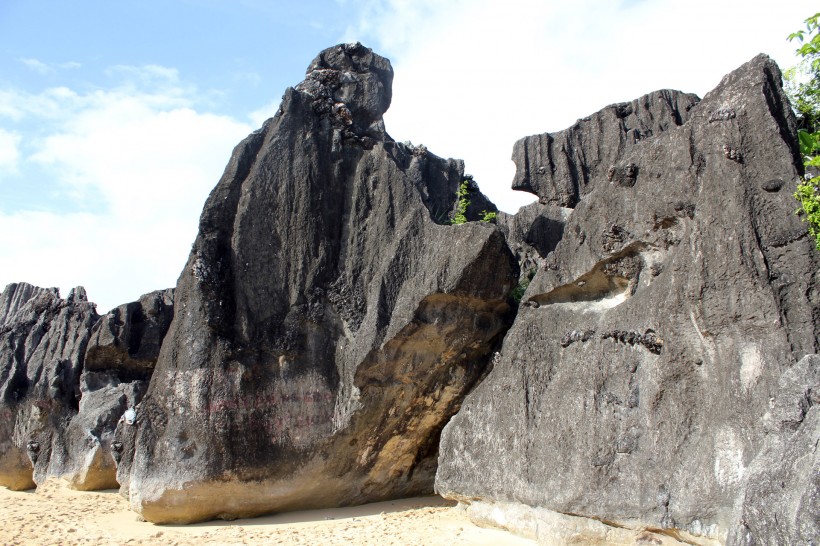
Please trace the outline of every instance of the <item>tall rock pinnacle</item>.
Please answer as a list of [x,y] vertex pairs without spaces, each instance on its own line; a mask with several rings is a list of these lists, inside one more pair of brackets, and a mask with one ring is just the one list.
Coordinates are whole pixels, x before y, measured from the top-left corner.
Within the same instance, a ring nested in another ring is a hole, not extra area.
[[[358,43],[326,49],[310,65],[304,82],[286,91],[278,113],[236,147],[224,174],[203,209],[197,238],[176,290],[175,313],[146,396],[137,408],[134,425],[121,424],[118,433],[124,446],[118,479],[130,493],[132,507],[153,522],[180,522],[248,516],[282,510],[343,505],[430,492],[435,471],[438,433],[485,370],[493,349],[512,319],[507,301],[518,271],[499,229],[478,221],[455,227],[445,221],[458,204],[456,192],[464,178],[462,161],[440,159],[424,149],[396,143],[384,131],[382,115],[390,104],[392,72],[389,62]],[[491,207],[472,184],[472,206]]]

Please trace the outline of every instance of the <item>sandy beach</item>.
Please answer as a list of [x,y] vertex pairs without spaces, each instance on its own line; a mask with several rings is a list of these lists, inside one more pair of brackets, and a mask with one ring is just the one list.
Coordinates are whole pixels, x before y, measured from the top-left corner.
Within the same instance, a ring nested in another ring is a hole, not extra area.
[[160,526],[142,521],[137,514],[129,510],[127,501],[115,491],[83,492],[72,490],[62,480],[49,480],[35,491],[17,492],[0,487],[0,545],[142,544],[197,545],[286,544],[334,545],[480,545],[535,545],[534,541],[524,539],[501,530],[478,527],[469,521],[465,513],[451,502],[435,496],[376,503],[357,507],[297,512],[245,520],[209,522],[193,525],[172,525]]

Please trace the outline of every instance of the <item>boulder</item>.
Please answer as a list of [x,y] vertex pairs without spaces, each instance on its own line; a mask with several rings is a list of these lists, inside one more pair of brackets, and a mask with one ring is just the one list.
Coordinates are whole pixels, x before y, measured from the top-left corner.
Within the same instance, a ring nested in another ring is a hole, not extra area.
[[[438,158],[424,147],[394,142],[385,132],[382,116],[391,100],[392,69],[388,61],[357,43],[326,49],[310,64],[304,82],[286,91],[277,114],[237,146],[222,177],[205,204],[196,241],[176,288],[174,315],[147,392],[133,414],[133,424],[121,424],[117,433],[123,444],[119,475],[130,496],[131,506],[149,521],[168,523],[251,516],[278,511],[346,505],[432,492],[440,431],[484,372],[513,317],[508,295],[516,284],[517,266],[498,227],[482,222],[448,225],[459,205],[458,189],[465,179],[462,161]],[[467,218],[476,221],[479,206],[489,207],[474,182],[469,184]]]
[[74,288],[66,299],[60,299],[57,288],[43,289],[24,283],[7,285],[0,297],[0,485],[17,490],[32,488],[48,476],[57,474],[69,456],[65,437],[66,425],[77,413],[81,394],[79,380],[91,328],[98,318],[94,304],[87,301],[85,290],[81,287]]
[[[470,395],[442,433],[436,488],[441,495],[467,503],[476,517],[518,529],[544,541],[595,541],[617,529],[650,530],[691,542],[725,541],[737,518],[732,514],[766,442],[764,418],[782,375],[806,354],[817,352],[820,330],[820,294],[817,290],[818,257],[795,210],[794,186],[802,171],[793,115],[781,87],[781,74],[774,62],[762,54],[728,75],[703,100],[670,90],[653,93],[633,102],[611,106],[562,132],[525,138],[515,145],[516,176],[514,186],[537,194],[541,202],[567,211],[560,240],[540,263],[492,371]],[[812,500],[817,484],[797,486],[810,462],[787,481]],[[765,497],[747,492],[747,514]],[[787,445],[803,450],[808,441],[797,435]]]

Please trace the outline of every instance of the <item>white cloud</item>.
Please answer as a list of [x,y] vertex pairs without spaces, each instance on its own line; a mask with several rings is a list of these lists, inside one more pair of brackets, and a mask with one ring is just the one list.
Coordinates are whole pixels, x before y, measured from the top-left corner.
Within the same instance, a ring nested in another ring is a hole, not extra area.
[[0,128],[0,180],[2,180],[3,174],[14,175],[18,173],[18,162],[20,154],[19,149],[19,145],[22,138],[20,134]]
[[[177,72],[159,67],[129,68],[118,67],[114,73],[126,75],[126,82],[118,88],[81,93],[63,87],[34,94],[7,91],[18,119],[31,119],[46,126],[35,153],[25,158],[50,173],[58,183],[65,201],[65,211],[37,212],[22,210],[0,215],[0,279],[6,282],[26,281],[44,286],[59,286],[63,291],[82,283],[103,311],[149,291],[174,285],[196,234],[198,219],[204,201],[228,161],[233,146],[254,128],[227,117],[197,111],[198,93],[191,87],[180,84]],[[84,201],[104,204],[100,213],[74,213]]]
[[125,65],[116,65],[108,68],[105,73],[115,77],[125,77],[126,81],[132,84],[151,84],[166,85],[168,84],[179,85],[179,73],[177,69],[152,64],[139,66]]
[[247,85],[253,87],[257,87],[261,84],[263,80],[262,76],[255,72],[251,71],[242,71],[234,73],[233,79],[243,85]]
[[64,62],[62,63],[50,64],[34,58],[20,58],[19,61],[32,70],[42,75],[52,74],[57,69],[65,70],[68,69],[76,69],[82,67],[81,63],[73,61]]
[[529,134],[557,131],[611,103],[630,100],[659,88],[676,88],[702,95],[718,83],[722,76],[760,52],[767,52],[786,66],[792,63],[794,46],[785,38],[807,15],[803,6],[782,3],[773,11],[770,2],[692,0],[682,9],[680,3],[667,0],[628,2],[512,0],[503,3],[490,0],[460,0],[449,2],[430,0],[392,0],[387,2],[357,1],[362,16],[359,24],[347,30],[346,40],[360,40],[392,60],[395,72],[393,105],[385,116],[387,129],[397,139],[425,143],[435,154],[462,158],[483,189],[503,210],[513,211],[534,198],[509,190],[515,169],[509,159],[514,141]]
[[22,58],[18,60],[32,70],[41,74],[46,74],[50,72],[51,68],[45,63],[37,59],[31,58]]

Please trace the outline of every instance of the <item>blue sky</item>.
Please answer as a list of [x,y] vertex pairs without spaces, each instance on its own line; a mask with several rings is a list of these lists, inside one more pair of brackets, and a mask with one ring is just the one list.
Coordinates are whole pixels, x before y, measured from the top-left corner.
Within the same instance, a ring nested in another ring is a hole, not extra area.
[[793,46],[784,39],[813,12],[808,1],[781,1],[773,10],[770,1],[692,0],[684,4],[670,0],[591,1],[517,0],[337,0],[286,2],[256,0],[167,0],[113,1],[0,0],[0,285],[22,281],[63,290],[82,283],[101,312],[151,290],[174,285],[195,236],[198,216],[207,194],[217,182],[234,145],[274,112],[285,88],[299,83],[310,60],[323,48],[356,39],[392,60],[395,72],[393,105],[385,117],[388,132],[396,139],[422,143],[439,156],[462,158],[485,192],[504,210],[512,212],[533,198],[508,189],[514,173],[509,157],[515,140],[528,134],[557,131],[610,103],[629,100],[656,89],[675,88],[703,95],[724,75],[761,51],[770,54],[784,67],[794,63]]

